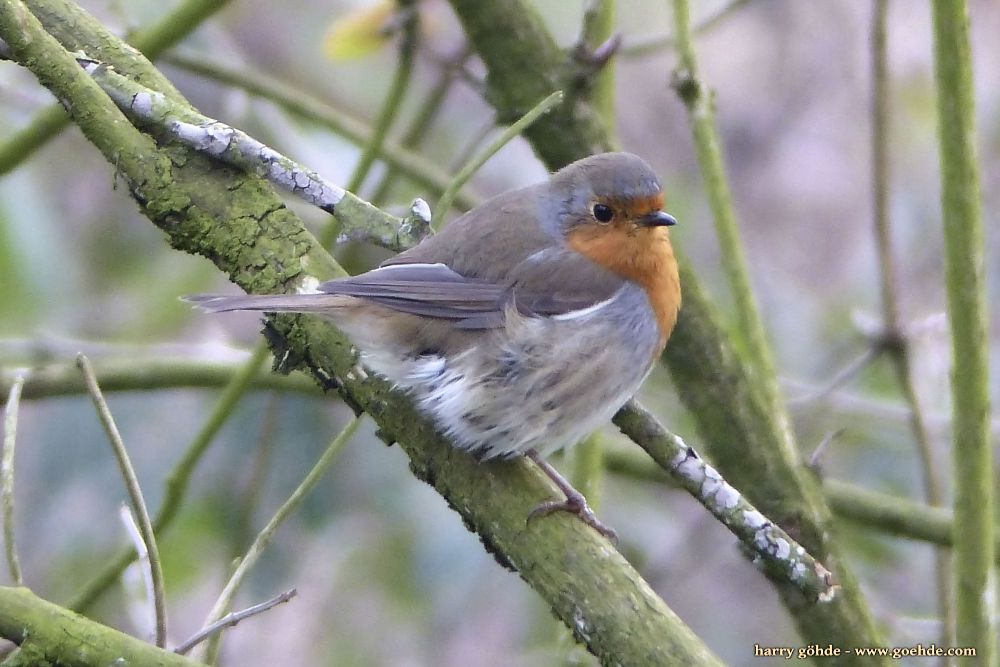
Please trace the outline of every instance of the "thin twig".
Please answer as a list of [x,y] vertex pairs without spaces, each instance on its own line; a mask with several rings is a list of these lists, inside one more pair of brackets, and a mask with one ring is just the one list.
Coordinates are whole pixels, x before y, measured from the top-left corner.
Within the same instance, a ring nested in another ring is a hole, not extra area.
[[[400,139],[400,146],[407,150],[417,148],[429,130],[453,85],[458,80],[458,72],[471,55],[471,49],[465,44],[455,56],[441,64],[442,70],[438,80],[417,111],[409,127]],[[370,198],[371,203],[380,205],[388,195],[399,174],[398,169],[390,163]],[[448,186],[445,184],[441,191]]]
[[[910,341],[901,324],[897,271],[892,246],[892,233],[890,215],[890,169],[889,156],[890,110],[887,41],[888,0],[875,0],[872,21],[872,164],[874,232],[879,262],[884,334],[881,338],[892,343],[881,347],[889,353],[904,399],[910,408],[910,424],[922,470],[925,499],[930,506],[939,506],[943,503],[942,485],[923,411],[916,389],[910,358]],[[939,643],[945,646],[954,644],[955,621],[952,608],[949,554],[941,548],[935,552],[935,573],[938,614],[942,621]],[[948,660],[944,657],[940,663],[947,666]]]
[[2,505],[3,533],[8,567],[12,581],[18,586],[24,585],[16,546],[14,522],[15,508],[14,488],[15,472],[15,447],[20,398],[26,377],[25,372],[18,372],[13,382],[4,408],[3,447],[2,458],[0,462],[0,501]]
[[86,355],[80,354],[77,358],[77,363],[85,379],[89,392],[116,457],[138,524],[140,533],[148,551],[149,563],[153,581],[153,595],[152,599],[155,609],[155,645],[164,648],[166,641],[166,623],[165,594],[162,568],[153,528],[138,480],[117,426],[98,385],[91,365]]
[[439,199],[432,223],[432,228],[436,230],[441,228],[444,216],[450,208],[457,193],[468,180],[499,150],[533,123],[547,111],[563,101],[563,91],[555,91],[539,102],[523,116],[511,125],[483,151],[462,168]]
[[[654,54],[675,47],[678,41],[675,35],[662,35],[631,40],[627,40],[620,50],[621,56],[634,57],[640,57]],[[692,28],[692,33],[696,35],[707,32],[720,24],[750,2],[750,0],[732,0],[722,7],[715,13],[704,19]]]
[[827,433],[811,454],[806,465],[811,469],[818,472],[821,468],[821,460],[830,444],[845,432],[847,428],[841,428]]
[[254,518],[264,496],[263,491],[268,473],[274,468],[271,464],[275,441],[275,436],[279,426],[284,405],[283,397],[278,394],[271,393],[266,398],[266,404],[261,417],[261,424],[253,450],[253,455],[249,473],[246,480],[232,485],[239,488],[240,497],[237,501],[236,517],[233,521],[233,526],[231,543],[232,547],[231,555],[235,558],[241,553],[253,535]]
[[678,64],[673,74],[672,85],[688,110],[698,161],[709,200],[723,265],[736,315],[736,325],[743,343],[737,350],[745,352],[744,359],[759,375],[758,381],[754,383],[778,426],[776,430],[788,455],[793,455],[795,449],[786,409],[780,394],[775,367],[765,328],[753,290],[724,164],[721,142],[716,126],[713,92],[699,78],[697,63],[689,17],[690,9],[688,0],[673,0],[678,57]]
[[149,627],[154,629],[154,634],[157,626],[157,609],[154,601],[156,601],[155,580],[147,546],[133,513],[127,504],[122,503],[119,509],[119,516],[132,542],[137,554],[137,561],[143,574],[143,578],[146,588],[146,601],[149,606],[150,623]]
[[190,638],[174,649],[175,653],[183,655],[187,653],[198,644],[222,630],[236,625],[243,620],[266,611],[280,604],[287,602],[297,595],[297,589],[293,588],[267,601],[254,605],[243,610],[231,613],[199,631]]
[[816,402],[825,398],[851,381],[880,356],[886,347],[872,345],[856,358],[847,364],[830,379],[826,384],[803,395],[789,400],[788,406],[796,406]]
[[349,191],[358,192],[381,150],[386,137],[401,108],[412,74],[419,33],[419,12],[415,11],[414,0],[397,0],[398,7],[397,11],[404,17],[400,32],[402,36],[395,73],[388,93],[374,124],[371,137],[365,145],[348,186]]
[[[477,152],[497,129],[496,118],[490,117],[482,122],[471,131],[460,147],[456,149],[449,162],[449,169],[452,173],[456,173],[475,156]],[[458,204],[461,193],[455,197],[455,203]]]
[[[172,523],[185,497],[190,480],[198,463],[219,431],[233,413],[237,404],[251,386],[253,378],[257,376],[269,354],[266,343],[260,342],[253,354],[230,379],[213,406],[204,424],[175,466],[167,476],[164,496],[153,523],[154,531],[159,532]],[[119,553],[72,598],[66,607],[79,612],[85,610],[118,579],[121,573],[135,558],[134,550],[128,549]]]
[[205,625],[209,626],[217,621],[231,604],[236,592],[242,584],[249,572],[272,541],[277,530],[286,518],[297,509],[306,495],[312,490],[329,468],[337,455],[355,432],[360,422],[360,417],[353,417],[328,446],[317,462],[299,485],[280,507],[256,537],[222,591],[206,618]]

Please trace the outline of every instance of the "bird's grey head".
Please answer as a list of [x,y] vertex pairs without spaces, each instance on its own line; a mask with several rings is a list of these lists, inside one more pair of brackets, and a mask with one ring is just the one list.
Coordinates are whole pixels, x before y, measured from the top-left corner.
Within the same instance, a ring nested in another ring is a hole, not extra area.
[[630,153],[614,152],[594,155],[575,162],[553,174],[548,184],[548,196],[543,199],[544,205],[552,208],[540,217],[552,226],[545,230],[554,236],[563,237],[575,228],[584,225],[628,224],[646,227],[665,226],[675,222],[670,216],[662,212],[663,200],[662,186],[653,170],[644,160]]

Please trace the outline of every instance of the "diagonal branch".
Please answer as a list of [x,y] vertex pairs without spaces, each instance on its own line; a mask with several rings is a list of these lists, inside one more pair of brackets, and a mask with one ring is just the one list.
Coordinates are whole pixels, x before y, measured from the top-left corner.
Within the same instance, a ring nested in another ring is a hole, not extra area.
[[678,436],[668,431],[635,400],[628,402],[615,416],[613,421],[625,434],[641,446],[648,454],[722,523],[754,554],[754,558],[776,577],[794,583],[810,601],[831,602],[839,589],[829,571],[783,530],[765,517],[747,501],[745,497],[723,479],[716,470],[707,464]]
[[194,111],[189,106],[169,98],[118,73],[106,65],[79,55],[77,60],[119,107],[124,112],[144,126],[159,131],[216,159],[258,175],[309,203],[337,216],[344,228],[343,234],[350,238],[363,237],[391,250],[400,250],[414,245],[429,232],[429,222],[418,217],[409,218],[402,222],[377,209],[348,191],[328,181],[319,174],[270,148],[244,132]]
[[[187,0],[154,24],[140,29],[130,36],[130,43],[149,58],[153,59],[181,40],[213,14],[228,4],[230,0]],[[69,124],[69,118],[61,107],[54,105],[37,114],[30,125],[0,145],[0,175],[10,172]]]

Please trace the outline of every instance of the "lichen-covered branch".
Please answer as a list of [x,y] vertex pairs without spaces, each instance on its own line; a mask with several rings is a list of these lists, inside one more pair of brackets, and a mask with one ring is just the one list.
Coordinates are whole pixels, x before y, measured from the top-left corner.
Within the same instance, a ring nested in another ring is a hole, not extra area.
[[403,222],[377,209],[348,191],[328,181],[315,171],[296,162],[240,130],[196,112],[189,106],[170,99],[118,73],[106,65],[80,56],[78,60],[84,68],[124,112],[141,124],[221,161],[261,176],[280,188],[338,217],[345,237],[370,241],[391,250],[400,250],[414,245],[430,231],[429,221],[415,215]]
[[[172,54],[164,59],[175,66],[218,83],[238,88],[254,96],[271,101],[292,115],[311,121],[329,129],[357,145],[367,145],[371,140],[373,129],[370,125],[329,104],[260,71],[248,71],[207,60],[203,57]],[[404,175],[430,194],[438,195],[448,187],[451,176],[436,163],[412,151],[406,136],[399,144],[388,137],[382,143],[379,157],[391,168],[382,179],[384,184],[390,175]],[[482,200],[479,195],[469,192],[457,196],[455,203],[465,209],[471,208]],[[384,185],[380,185],[372,199],[377,204],[384,195]],[[448,74],[446,81],[453,81],[454,74]]]
[[[154,59],[161,53],[181,40],[210,16],[227,4],[230,0],[186,0],[153,25],[141,28],[130,35],[130,43],[150,59]],[[31,123],[0,146],[0,175],[8,173],[69,124],[69,118],[60,106],[54,105],[37,114]]]
[[755,554],[755,560],[776,577],[793,582],[809,600],[828,602],[834,598],[838,589],[830,572],[782,529],[769,520],[755,508],[678,436],[666,430],[654,417],[633,400],[626,404],[614,417],[614,422],[625,434],[639,445],[684,488],[696,498]]

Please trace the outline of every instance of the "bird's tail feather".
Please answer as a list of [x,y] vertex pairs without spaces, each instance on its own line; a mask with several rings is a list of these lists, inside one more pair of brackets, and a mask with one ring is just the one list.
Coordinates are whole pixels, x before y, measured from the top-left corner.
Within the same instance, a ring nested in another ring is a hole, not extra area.
[[182,298],[204,312],[213,313],[244,310],[251,311],[313,313],[327,312],[343,304],[343,296],[320,293],[310,294],[251,295],[233,295],[203,294],[187,296]]

